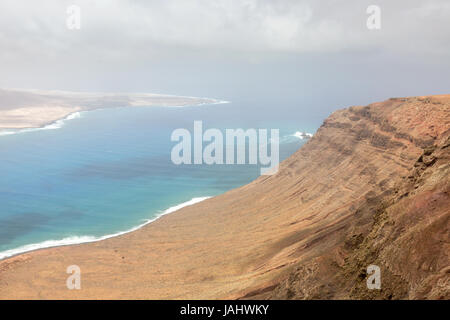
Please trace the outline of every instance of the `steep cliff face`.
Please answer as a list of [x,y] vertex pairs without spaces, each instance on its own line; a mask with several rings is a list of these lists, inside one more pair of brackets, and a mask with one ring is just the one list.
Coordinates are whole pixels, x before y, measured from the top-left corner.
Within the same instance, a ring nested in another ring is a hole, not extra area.
[[[450,232],[449,228],[450,210],[450,138],[443,141],[437,141],[433,147],[426,148],[423,153],[415,163],[408,176],[403,178],[392,190],[392,195],[381,198],[379,204],[374,212],[373,223],[369,228],[369,232],[360,245],[350,252],[349,257],[344,265],[342,276],[350,285],[351,289],[349,296],[353,298],[383,298],[422,299],[426,298],[437,299],[450,298]],[[382,290],[369,291],[361,283],[356,281],[352,285],[352,280],[355,276],[360,278],[364,277],[364,266],[370,263],[380,265],[383,276]]]
[[[304,243],[299,249],[310,257],[300,259],[282,281],[266,294],[255,296],[276,299],[341,298],[364,299],[397,299],[450,298],[450,241],[449,237],[450,199],[450,128],[449,99],[445,96],[394,99],[365,107],[355,107],[337,112],[325,121],[314,141],[299,153],[303,153],[317,144],[335,146],[335,156],[331,155],[321,161],[340,186],[330,184],[327,189],[349,188],[354,195],[345,198],[352,201],[334,211],[319,222],[323,227],[314,226],[310,240],[305,236],[299,241]],[[381,290],[368,290],[366,283],[366,268],[373,264],[381,268]],[[350,141],[340,144],[336,141],[344,133]],[[296,167],[295,156],[289,166]],[[336,165],[335,172],[326,163]],[[348,162],[352,166],[340,167]],[[351,187],[353,183],[358,184],[358,188]]]
[[[0,262],[0,297],[5,298],[236,298],[246,299],[265,298],[311,299],[358,298],[448,298],[449,264],[449,175],[450,95],[393,99],[363,107],[353,107],[335,112],[328,118],[310,141],[283,163],[277,175],[261,177],[250,184],[166,216],[133,233],[92,244],[57,248],[30,253]],[[65,289],[66,267],[73,264],[79,265],[83,273],[83,290],[70,290]],[[367,290],[365,270],[370,263],[381,267],[382,290]]]
[[[395,180],[395,186],[363,201],[353,213],[355,218],[344,241],[331,251],[324,252],[310,262],[299,262],[294,271],[271,292],[267,297],[274,299],[317,298],[386,299],[450,299],[450,232],[449,228],[450,210],[450,137],[430,147],[426,148],[407,175]],[[366,285],[367,267],[373,264],[379,266],[381,271],[381,290],[368,290]]]

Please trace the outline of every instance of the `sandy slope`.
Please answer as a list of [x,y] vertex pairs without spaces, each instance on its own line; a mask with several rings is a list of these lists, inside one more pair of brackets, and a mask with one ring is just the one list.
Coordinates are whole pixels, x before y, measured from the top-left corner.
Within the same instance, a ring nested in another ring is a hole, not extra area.
[[[442,182],[439,203],[422,218],[420,212],[414,214],[415,220],[408,220],[408,215],[394,234],[386,239],[384,227],[377,229],[377,222],[384,221],[383,210],[377,207],[387,197],[393,197],[394,189],[411,188],[420,192],[422,187],[400,185],[407,178],[425,149],[438,144],[437,152],[444,152],[445,142],[450,133],[450,96],[436,96],[392,99],[364,107],[354,107],[337,111],[327,119],[312,139],[291,157],[282,163],[280,171],[276,175],[262,177],[248,185],[168,215],[136,232],[96,243],[48,249],[21,255],[0,262],[0,298],[64,299],[95,298],[291,298],[358,298],[368,296],[364,290],[365,276],[360,270],[373,261],[381,264],[383,274],[387,273],[399,285],[370,297],[393,298],[441,297],[446,295],[445,283],[448,279],[448,239],[449,195],[445,188],[448,183],[448,170],[427,177],[426,191]],[[417,241],[416,236],[425,237],[420,227],[429,222],[440,236],[420,247],[405,246],[408,241],[400,239],[404,232]],[[66,289],[66,268],[74,263],[82,269],[82,290]],[[445,165],[445,155],[440,155],[429,167]],[[404,251],[401,259],[393,260],[399,254],[391,244],[396,242]],[[374,240],[380,248],[371,252]]]

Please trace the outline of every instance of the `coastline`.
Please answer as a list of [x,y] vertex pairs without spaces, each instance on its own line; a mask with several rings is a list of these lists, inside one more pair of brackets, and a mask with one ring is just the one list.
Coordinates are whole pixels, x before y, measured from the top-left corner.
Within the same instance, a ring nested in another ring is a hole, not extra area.
[[58,129],[62,127],[66,121],[74,119],[81,117],[82,113],[87,112],[92,110],[88,110],[84,111],[76,111],[69,113],[64,117],[54,120],[48,122],[38,127],[34,127],[12,128],[0,128],[0,136],[4,136],[17,134],[30,132],[44,130],[49,130]]
[[[155,97],[159,99],[184,99],[183,103],[179,104],[174,104],[169,101],[167,105],[159,104],[145,104],[149,101],[138,101],[129,105],[110,107],[106,106],[84,109],[76,107],[75,110],[70,110],[59,118],[50,120],[39,126],[29,126],[13,128],[0,127],[0,137],[43,130],[53,130],[61,128],[67,121],[80,118],[84,112],[109,109],[124,108],[158,107],[171,108],[193,107],[231,103],[227,101],[204,97],[182,96],[155,94],[137,93],[135,95]],[[148,219],[143,223],[124,231],[120,231],[115,233],[97,237],[88,235],[82,236],[75,236],[57,240],[48,240],[36,243],[32,243],[0,252],[0,261],[22,254],[40,250],[50,248],[96,242],[123,235],[135,231],[167,214],[171,213],[174,211],[207,199],[210,197],[198,197],[169,208],[156,215],[154,218]],[[58,91],[45,91],[45,93],[52,94],[56,94],[77,95],[82,93]],[[27,90],[27,91],[12,89],[11,91],[22,93],[43,93],[38,90]],[[92,93],[92,95],[105,94],[106,93]],[[0,88],[0,99],[2,91],[7,91]],[[2,110],[0,107],[0,119]]]
[[[99,110],[113,109],[118,108],[130,108],[130,106],[118,106],[119,107],[108,107],[85,110],[70,112],[68,114],[61,118],[47,122],[40,126],[36,127],[9,128],[4,128],[0,127],[0,137],[5,136],[36,131],[45,130],[49,130],[58,129],[62,127],[66,121],[74,119],[80,118],[82,114],[92,111]],[[206,102],[195,104],[180,105],[168,106],[162,106],[165,108],[174,108],[193,107],[197,107],[209,105],[223,104],[232,103],[228,101],[216,100],[213,102]],[[145,107],[159,107],[157,106],[131,106],[132,107],[144,108]]]
[[[359,277],[361,265],[349,275],[338,271],[345,265],[345,258],[354,251],[357,258],[366,253],[353,241],[373,231],[376,206],[385,198],[373,198],[378,194],[382,195],[410,175],[427,145],[438,142],[441,150],[448,152],[448,127],[438,121],[449,118],[450,96],[433,96],[426,99],[418,97],[393,99],[363,107],[353,107],[336,111],[328,117],[311,139],[294,154],[282,162],[276,175],[260,177],[246,185],[166,215],[138,230],[97,242],[56,247],[22,254],[0,261],[0,299],[263,299],[290,296],[306,299],[347,299],[352,296],[348,289],[355,284],[353,276]],[[448,218],[448,192],[440,185],[449,180],[430,179],[429,183],[411,187],[415,193],[397,193],[400,200],[392,217],[398,224],[395,234],[402,235],[406,229],[408,237],[386,238],[387,244],[382,248],[385,260],[380,262],[384,269],[407,265],[408,253],[424,239],[428,239],[427,247],[438,251],[423,250],[417,261],[434,261],[436,256],[445,257],[445,248],[438,238],[434,239],[430,234],[445,234],[443,219]],[[67,290],[67,267],[75,264],[81,268],[82,290]],[[436,164],[423,158],[436,173],[433,177],[448,178],[448,158],[438,156]],[[428,218],[433,219],[431,224],[420,224],[425,211],[417,210],[414,201],[422,204],[419,209],[428,207],[436,198],[443,202]],[[434,284],[445,278],[442,258],[438,268],[433,269]],[[409,282],[429,291],[428,283],[419,278]],[[393,254],[389,245],[392,241],[407,254]],[[419,230],[408,223],[415,218],[421,226]],[[410,269],[398,269],[398,273],[405,276]],[[399,293],[394,299],[409,298]],[[431,136],[432,140],[423,140],[423,136]],[[367,265],[375,261],[363,260]],[[355,297],[364,299],[363,294]]]
[[48,240],[38,243],[29,244],[13,249],[0,252],[0,262],[7,259],[26,253],[32,252],[45,249],[90,243],[96,242],[120,236],[136,231],[166,215],[181,209],[211,198],[209,195],[204,197],[195,197],[190,200],[168,208],[155,216],[154,218],[148,219],[143,223],[128,230],[118,232],[98,237],[92,236],[79,236],[69,237],[59,240]]
[[[73,116],[88,111],[127,107],[184,107],[210,105],[229,103],[229,101],[219,100],[210,98],[202,97],[181,96],[143,93],[118,93],[114,94],[106,93],[91,93],[56,91],[24,90],[10,89],[11,90],[0,89],[0,136],[4,136],[33,131],[52,129],[56,129],[63,125],[65,121],[73,119]],[[17,99],[30,96],[34,97],[31,102],[28,101],[11,106],[1,100],[9,94],[15,94]]]

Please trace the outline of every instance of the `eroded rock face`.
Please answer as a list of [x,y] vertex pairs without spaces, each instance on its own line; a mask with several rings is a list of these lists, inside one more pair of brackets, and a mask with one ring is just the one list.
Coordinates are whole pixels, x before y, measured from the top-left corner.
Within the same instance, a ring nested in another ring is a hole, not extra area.
[[[449,173],[450,95],[393,99],[363,107],[353,107],[335,112],[328,118],[310,141],[283,163],[276,175],[261,177],[250,184],[166,216],[133,233],[96,243],[50,249],[26,254],[0,262],[0,298],[145,298],[188,299],[245,298],[299,299],[376,298],[396,299],[411,298],[448,298],[449,262]],[[66,267],[75,263],[83,269],[83,290],[70,291],[65,288]],[[381,290],[366,290],[366,269],[372,263],[381,268]]]
[[[285,279],[265,297],[279,299],[315,298],[388,299],[450,299],[450,241],[449,237],[450,199],[450,132],[448,100],[442,97],[396,99],[362,108],[351,108],[341,113],[355,124],[345,126],[349,121],[342,120],[336,125],[339,112],[325,122],[324,127],[341,128],[355,132],[355,145],[365,142],[369,145],[380,149],[367,164],[371,169],[371,174],[367,182],[373,185],[365,194],[365,198],[347,207],[348,212],[341,222],[342,228],[335,234],[331,223],[322,231],[331,239],[341,238],[331,247],[321,251],[312,259],[299,261]],[[368,290],[366,283],[366,269],[371,263],[381,268],[381,290]],[[353,163],[363,154],[360,150],[348,155]],[[377,158],[386,160],[388,166],[375,164]],[[365,170],[352,179],[365,179]],[[357,124],[366,119],[363,127]]]

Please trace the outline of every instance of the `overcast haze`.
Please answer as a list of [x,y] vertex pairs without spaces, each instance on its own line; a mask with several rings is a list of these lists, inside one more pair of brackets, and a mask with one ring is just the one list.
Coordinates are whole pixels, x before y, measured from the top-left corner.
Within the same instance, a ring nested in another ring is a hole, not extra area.
[[[0,87],[73,90],[84,91],[135,91],[204,96],[225,99],[261,94],[274,101],[293,100],[326,110],[350,104],[362,104],[392,96],[450,93],[450,2],[446,0],[422,1],[407,0],[397,1],[299,1],[215,0],[120,1],[43,1],[1,0],[0,8]],[[81,30],[70,30],[66,27],[67,7],[73,4],[81,7]],[[374,4],[381,8],[381,30],[367,30],[367,7]]]

